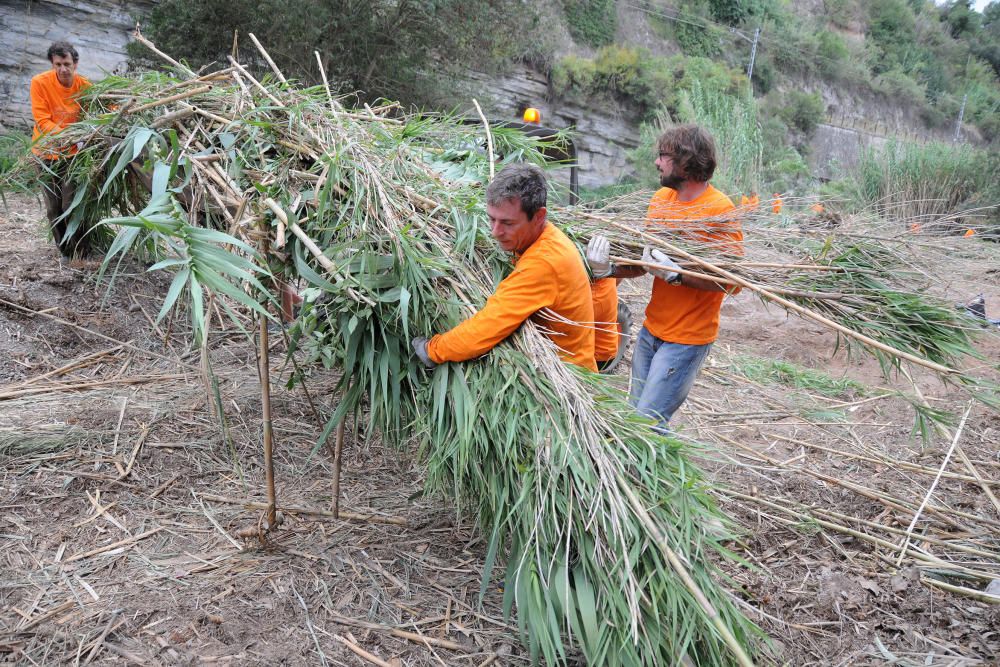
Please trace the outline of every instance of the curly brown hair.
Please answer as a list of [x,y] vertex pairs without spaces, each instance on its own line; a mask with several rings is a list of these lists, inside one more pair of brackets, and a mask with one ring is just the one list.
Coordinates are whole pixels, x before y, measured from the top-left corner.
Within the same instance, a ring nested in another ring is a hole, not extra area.
[[717,166],[715,142],[708,131],[695,124],[686,124],[673,127],[665,131],[658,140],[658,152],[668,154],[686,178],[694,181],[707,182],[711,179]]
[[53,56],[68,57],[66,56],[71,56],[74,63],[78,63],[79,59],[79,55],[76,49],[69,42],[63,41],[56,41],[50,45],[47,51],[47,58],[51,63]]

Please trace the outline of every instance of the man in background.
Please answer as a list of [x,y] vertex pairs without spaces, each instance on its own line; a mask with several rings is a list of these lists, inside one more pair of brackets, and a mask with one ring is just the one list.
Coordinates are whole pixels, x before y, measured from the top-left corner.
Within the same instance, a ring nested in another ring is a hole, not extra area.
[[50,143],[43,148],[37,145],[41,138],[57,134],[80,118],[81,109],[77,96],[92,84],[76,72],[80,55],[69,42],[60,41],[52,44],[46,53],[52,69],[32,77],[30,88],[31,107],[35,122],[32,139],[35,144],[32,149],[41,162],[41,177],[47,217],[53,237],[60,251],[65,256],[86,252],[85,230],[76,230],[72,238],[67,238],[68,219],[65,214],[72,202],[75,192],[67,177],[68,160],[79,150],[80,145],[62,146]]
[[[642,261],[659,266],[652,268],[613,265],[610,260],[610,248],[606,238],[596,235],[588,245],[587,260],[595,277],[635,278],[647,272],[654,277],[652,293],[643,326],[637,338],[633,355],[630,400],[640,413],[657,421],[658,430],[665,431],[672,416],[686,399],[699,370],[718,334],[721,307],[727,288],[707,278],[683,275],[675,261],[662,251],[646,247]],[[680,125],[667,130],[658,140],[658,156],[655,163],[660,175],[661,188],[652,197],[646,214],[649,226],[666,228],[681,237],[715,250],[738,256],[743,254],[742,231],[731,200],[709,183],[717,164],[714,141],[709,133],[697,125]]]

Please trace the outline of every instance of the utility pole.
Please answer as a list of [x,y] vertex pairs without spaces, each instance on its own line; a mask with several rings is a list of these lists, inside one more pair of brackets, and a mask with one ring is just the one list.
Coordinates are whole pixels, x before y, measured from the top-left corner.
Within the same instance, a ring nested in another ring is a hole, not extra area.
[[955,133],[953,141],[958,142],[960,138],[960,132],[964,117],[964,113],[968,96],[967,92],[963,97],[963,101],[961,106],[955,129]]
[[755,30],[751,53],[749,63],[747,69],[747,76],[750,81],[751,89],[752,91],[752,77],[759,38],[761,30],[759,25]]

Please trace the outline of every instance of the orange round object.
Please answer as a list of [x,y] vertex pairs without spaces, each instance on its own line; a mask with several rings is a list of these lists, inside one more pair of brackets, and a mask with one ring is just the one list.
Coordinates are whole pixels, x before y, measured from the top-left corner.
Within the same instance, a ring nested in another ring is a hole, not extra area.
[[539,124],[541,119],[540,112],[537,108],[529,107],[524,110],[523,115],[523,121],[527,123]]

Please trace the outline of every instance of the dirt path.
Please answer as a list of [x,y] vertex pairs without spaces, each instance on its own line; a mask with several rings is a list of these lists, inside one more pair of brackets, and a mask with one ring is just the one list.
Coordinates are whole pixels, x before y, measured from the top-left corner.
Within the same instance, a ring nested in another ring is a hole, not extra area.
[[[207,396],[198,353],[185,348],[184,322],[152,324],[167,283],[138,266],[126,267],[110,291],[93,283],[94,266],[65,264],[40,232],[37,202],[17,197],[0,216],[0,657],[21,664],[205,664],[266,665],[365,664],[352,647],[396,665],[467,665],[528,663],[512,629],[503,620],[499,585],[488,587],[483,607],[478,602],[484,543],[446,502],[420,497],[423,472],[414,458],[348,429],[341,508],[370,517],[360,522],[289,512],[275,542],[264,548],[235,536],[256,525],[262,513],[217,498],[264,499],[259,426],[260,400],[253,349],[235,335],[213,340],[211,358],[225,404],[230,438],[224,438]],[[895,566],[901,536],[944,458],[945,442],[924,449],[910,435],[912,407],[878,388],[886,385],[874,360],[833,355],[833,335],[744,294],[726,303],[721,339],[678,421],[681,434],[709,444],[696,455],[719,487],[718,498],[746,531],[729,545],[748,567],[729,566],[737,595],[774,640],[775,661],[794,665],[869,664],[971,665],[988,663],[1000,654],[1000,607],[933,584],[983,589],[982,577],[953,578],[956,566],[1000,576],[1000,514],[960,460],[952,458],[934,501],[917,526],[914,551]],[[278,491],[282,504],[328,510],[331,467],[325,450],[309,456],[321,431],[302,392],[283,389],[287,373],[279,340],[273,359]],[[1000,418],[976,406],[960,439],[963,451],[989,486],[1000,495]],[[820,371],[828,379],[852,378],[855,384],[797,387],[765,363],[776,358]],[[919,375],[921,387],[936,406],[960,410],[966,398],[960,390]],[[308,387],[325,415],[333,408],[335,375],[315,372]],[[624,290],[638,317],[642,309],[642,284]],[[983,351],[994,364],[1000,353],[997,338],[984,338]],[[429,639],[413,641],[399,636],[400,629]],[[960,295],[975,284],[951,286]]]

